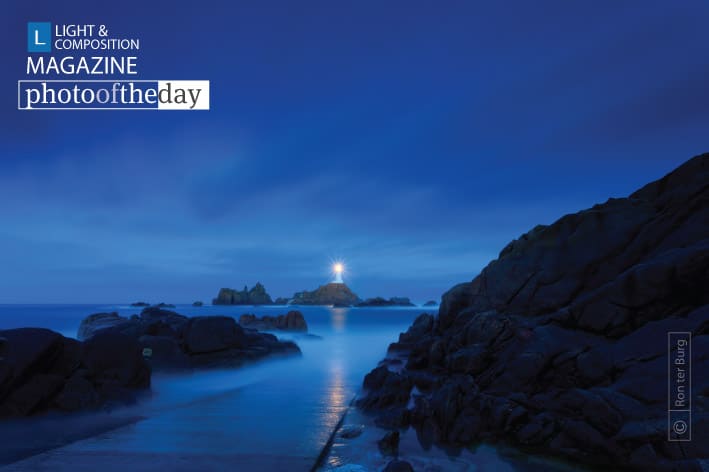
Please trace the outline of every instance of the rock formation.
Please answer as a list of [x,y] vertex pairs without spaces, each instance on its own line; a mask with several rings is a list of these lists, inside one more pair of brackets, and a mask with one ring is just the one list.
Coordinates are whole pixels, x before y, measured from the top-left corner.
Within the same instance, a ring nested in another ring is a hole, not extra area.
[[416,306],[406,297],[393,297],[387,300],[387,299],[380,297],[376,297],[374,298],[369,298],[361,302],[356,305],[358,307],[375,307],[398,306]]
[[142,348],[137,341],[126,335],[113,332],[99,333],[84,343],[64,337],[53,331],[37,328],[22,328],[0,331],[0,418],[19,417],[50,411],[75,411],[103,407],[113,404],[129,404],[135,402],[138,395],[150,387],[150,367],[142,355]]
[[233,289],[225,288],[220,289],[217,297],[213,301],[213,305],[267,305],[274,304],[270,296],[266,291],[265,287],[260,283],[256,283],[256,285],[249,290],[245,285],[243,291],[238,291]]
[[352,292],[346,284],[333,282],[322,286],[313,291],[305,291],[295,293],[293,298],[290,303],[296,305],[326,305],[349,306],[354,305],[362,301],[356,294]]
[[425,302],[423,306],[425,307],[429,307],[438,306],[438,304],[437,302],[433,300],[428,300],[430,301]]
[[252,314],[244,314],[239,319],[239,323],[242,327],[259,330],[271,330],[301,332],[307,332],[308,328],[307,324],[301,312],[293,310],[284,315],[280,315],[275,317],[267,315],[259,318]]
[[174,312],[154,307],[150,307],[143,310],[140,316],[122,317],[115,313],[107,314],[103,313],[91,315],[81,322],[78,334],[79,339],[92,339],[99,334],[107,332],[124,334],[135,340],[144,351],[152,366],[157,369],[177,369],[203,367],[239,366],[247,362],[273,355],[283,355],[300,354],[300,349],[291,341],[280,341],[273,335],[243,328],[233,318],[224,316],[203,316],[189,318]]
[[[564,216],[550,226],[538,226],[508,245],[474,280],[455,286],[444,295],[437,318],[424,313],[390,348],[390,356],[405,356],[405,366],[392,371],[385,362],[365,377],[366,395],[357,402],[362,408],[377,412],[377,423],[386,428],[414,427],[423,445],[438,443],[463,447],[479,441],[505,441],[523,449],[565,456],[576,462],[623,467],[640,471],[702,470],[697,460],[709,458],[709,376],[701,375],[709,370],[709,153],[694,158],[660,180],[651,183],[625,198],[613,199],[578,213]],[[693,406],[691,425],[693,442],[668,442],[668,334],[671,330],[692,332]]]

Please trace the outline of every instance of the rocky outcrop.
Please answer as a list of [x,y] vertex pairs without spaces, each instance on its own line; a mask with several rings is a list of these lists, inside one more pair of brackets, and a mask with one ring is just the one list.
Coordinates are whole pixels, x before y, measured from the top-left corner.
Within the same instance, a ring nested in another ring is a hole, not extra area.
[[213,301],[213,305],[267,305],[274,304],[270,296],[266,291],[265,287],[260,283],[256,283],[256,285],[249,290],[245,285],[243,290],[239,291],[228,288],[221,288],[217,297]]
[[79,331],[79,339],[91,339],[101,333],[120,333],[129,337],[138,343],[154,369],[179,369],[203,367],[237,367],[247,362],[274,355],[291,355],[301,353],[297,345],[289,341],[280,341],[273,335],[243,328],[233,318],[224,316],[204,316],[188,318],[175,312],[154,307],[150,307],[143,310],[140,316],[122,317],[114,313],[91,315],[82,321]]
[[399,306],[416,306],[406,297],[393,297],[387,300],[387,299],[380,297],[373,298],[369,298],[355,305],[358,307],[376,307]]
[[260,330],[273,330],[282,331],[307,332],[308,328],[307,324],[301,312],[293,310],[284,315],[280,315],[275,317],[266,315],[260,318],[252,314],[244,314],[239,319],[239,323],[242,327]]
[[0,418],[27,416],[48,411],[76,411],[116,405],[133,403],[139,394],[150,387],[150,367],[142,355],[142,347],[133,339],[123,334],[109,332],[99,333],[84,343],[64,337],[53,331],[37,328],[20,328],[0,332]]
[[282,297],[278,297],[274,302],[275,305],[286,305],[288,304],[290,300],[288,298]]
[[204,303],[201,301],[196,301],[192,303],[193,308],[194,307],[200,307],[204,306]]
[[116,312],[109,313],[97,313],[90,315],[81,322],[77,334],[77,339],[82,340],[89,338],[96,332],[103,329],[115,326],[119,324],[128,322],[129,319],[121,316]]
[[353,292],[349,288],[346,284],[333,282],[322,286],[313,291],[305,291],[295,293],[293,298],[290,303],[296,305],[325,305],[348,306],[355,305],[362,300]]
[[130,304],[131,307],[146,307],[150,306],[150,304],[146,302],[138,301],[140,302],[135,302]]
[[510,244],[474,280],[455,286],[444,295],[437,318],[423,314],[390,348],[390,356],[404,356],[405,366],[393,370],[394,363],[384,363],[365,377],[366,394],[357,402],[362,408],[377,412],[377,424],[390,428],[414,427],[421,442],[465,446],[480,441],[505,441],[524,449],[565,456],[576,462],[617,466],[640,471],[701,470],[698,460],[709,458],[709,442],[695,439],[709,437],[709,376],[693,375],[693,441],[680,443],[667,441],[668,331],[692,332],[692,368],[695,373],[709,370],[709,154],[694,158],[660,180],[647,185],[626,198],[615,199],[561,219],[549,226],[538,226]]
[[162,302],[156,305],[152,305],[153,307],[160,308],[175,308],[175,306],[176,305],[172,304]]
[[438,306],[438,304],[437,302],[433,300],[428,300],[430,301],[425,302],[423,306],[425,307],[429,307]]

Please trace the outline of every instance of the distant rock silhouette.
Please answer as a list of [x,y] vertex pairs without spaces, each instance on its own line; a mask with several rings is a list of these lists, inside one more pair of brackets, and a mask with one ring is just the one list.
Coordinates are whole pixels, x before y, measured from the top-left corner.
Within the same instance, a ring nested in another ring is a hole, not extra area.
[[196,301],[191,305],[194,307],[201,307],[205,304],[201,301]]
[[257,284],[249,290],[245,285],[243,290],[239,291],[233,289],[225,288],[220,289],[217,297],[213,301],[213,305],[267,305],[274,304],[270,296],[266,291],[265,287],[260,283],[255,283]]
[[423,306],[425,307],[429,307],[438,306],[438,304],[437,302],[433,300],[428,300],[430,301],[425,302]]
[[322,286],[313,291],[305,291],[296,293],[290,303],[297,305],[327,305],[350,306],[361,302],[361,300],[356,294],[352,292],[346,284],[333,282]]
[[380,297],[376,297],[374,298],[369,298],[357,304],[356,306],[361,307],[374,307],[397,306],[416,306],[406,297],[393,297],[387,300],[387,299]]
[[650,183],[626,198],[614,199],[575,214],[566,215],[549,226],[538,226],[511,243],[474,280],[455,286],[444,295],[437,317],[422,314],[390,349],[390,355],[406,355],[405,368],[394,372],[384,362],[365,377],[366,395],[359,400],[360,407],[378,412],[377,423],[393,428],[414,426],[421,441],[463,447],[482,441],[503,440],[527,450],[566,456],[575,461],[642,471],[701,470],[698,459],[709,459],[709,404],[709,375],[693,375],[692,442],[667,442],[668,336],[669,331],[692,332],[693,372],[709,372],[709,153],[692,159],[658,181]]

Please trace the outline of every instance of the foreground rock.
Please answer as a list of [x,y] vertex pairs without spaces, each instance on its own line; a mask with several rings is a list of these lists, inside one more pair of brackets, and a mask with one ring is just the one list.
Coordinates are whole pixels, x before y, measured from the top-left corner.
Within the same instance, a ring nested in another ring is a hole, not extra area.
[[324,305],[347,306],[355,305],[362,300],[353,292],[349,288],[346,284],[333,282],[322,286],[313,291],[305,291],[295,293],[293,298],[289,303],[297,305]]
[[406,297],[393,297],[387,300],[381,297],[377,297],[364,300],[366,301],[361,302],[356,305],[358,307],[375,307],[398,306],[416,306]]
[[269,316],[264,316],[259,318],[252,314],[244,314],[239,319],[239,323],[242,327],[259,330],[273,330],[299,332],[307,332],[308,328],[307,324],[301,312],[293,310],[284,315],[280,315],[275,317]]
[[177,369],[203,367],[233,367],[268,356],[301,354],[299,348],[292,342],[279,340],[273,335],[243,328],[232,317],[218,316],[204,316],[188,318],[175,312],[154,307],[148,307],[141,314],[126,318],[114,313],[104,313],[91,315],[82,322],[78,333],[80,339],[92,339],[99,334],[108,332],[124,334],[137,342],[152,365],[159,369]]
[[[384,363],[365,377],[366,395],[358,403],[362,408],[377,412],[377,423],[388,428],[414,427],[423,445],[438,443],[462,447],[481,441],[506,441],[523,449],[565,456],[573,461],[645,471],[702,470],[698,460],[709,458],[709,376],[695,374],[709,370],[709,154],[694,158],[664,178],[647,185],[627,198],[615,199],[576,214],[568,215],[549,226],[539,226],[508,245],[473,281],[458,285],[444,295],[437,318],[424,314],[389,348],[392,356],[404,356],[405,366],[394,372]],[[667,441],[668,334],[671,330],[692,332],[693,406],[691,425],[693,441],[680,443]]]
[[150,367],[142,355],[142,348],[137,341],[123,334],[112,332],[99,333],[84,343],[64,337],[50,330],[37,328],[22,328],[0,331],[0,418],[27,416],[48,411],[74,411],[92,409],[112,405],[134,403],[138,395],[150,387]]
[[267,305],[274,304],[270,296],[266,291],[265,287],[260,283],[258,283],[249,290],[245,285],[243,290],[239,291],[228,288],[221,288],[217,297],[213,301],[213,305]]

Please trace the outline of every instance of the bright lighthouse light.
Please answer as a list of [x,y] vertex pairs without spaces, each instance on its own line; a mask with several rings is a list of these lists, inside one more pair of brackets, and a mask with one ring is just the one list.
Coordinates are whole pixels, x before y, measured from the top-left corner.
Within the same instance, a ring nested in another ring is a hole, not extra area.
[[333,265],[332,269],[334,274],[335,274],[334,283],[344,283],[342,277],[342,275],[344,271],[344,267],[343,263],[339,262],[335,262]]

